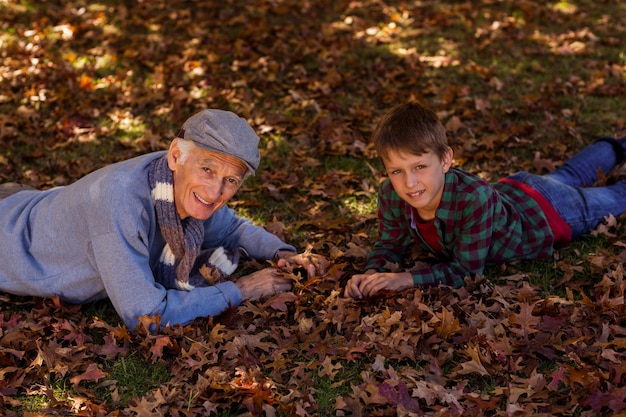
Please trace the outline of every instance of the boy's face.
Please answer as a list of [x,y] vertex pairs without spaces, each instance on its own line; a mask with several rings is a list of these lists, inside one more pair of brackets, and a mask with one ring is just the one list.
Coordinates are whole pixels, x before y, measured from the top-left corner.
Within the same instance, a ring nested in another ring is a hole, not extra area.
[[243,167],[243,163],[234,157],[197,148],[191,152],[183,162],[181,151],[177,144],[178,139],[174,139],[168,154],[168,165],[173,172],[174,186],[174,198],[177,211],[181,219],[192,217],[199,220],[206,220],[229,201],[239,188],[244,179],[246,171]]
[[448,151],[442,160],[431,151],[421,155],[415,155],[401,151],[391,151],[383,161],[387,173],[395,190],[402,199],[416,209],[422,220],[429,220],[433,219],[440,202],[445,182],[445,174],[451,167],[453,154],[452,149],[448,147]]

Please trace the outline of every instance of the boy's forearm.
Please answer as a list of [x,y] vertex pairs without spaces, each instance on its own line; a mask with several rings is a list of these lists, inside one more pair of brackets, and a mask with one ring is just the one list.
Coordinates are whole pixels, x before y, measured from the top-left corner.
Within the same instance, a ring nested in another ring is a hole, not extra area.
[[425,268],[413,269],[409,271],[412,275],[414,285],[425,286],[432,286],[445,285],[457,288],[461,287],[465,285],[464,279],[467,274],[456,270],[452,265],[445,263],[439,263]]

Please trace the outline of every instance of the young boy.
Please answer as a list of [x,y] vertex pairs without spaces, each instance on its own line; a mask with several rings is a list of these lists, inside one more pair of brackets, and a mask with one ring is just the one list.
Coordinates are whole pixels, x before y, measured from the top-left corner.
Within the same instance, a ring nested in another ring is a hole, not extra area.
[[[356,299],[371,297],[383,290],[400,291],[416,285],[438,285],[463,286],[465,276],[481,275],[486,265],[522,259],[545,258],[551,256],[555,246],[562,246],[578,236],[591,231],[610,214],[617,216],[626,211],[626,180],[605,187],[583,188],[595,184],[598,168],[606,173],[624,160],[626,140],[604,137],[584,149],[552,173],[541,176],[523,172],[504,178],[492,185],[465,171],[452,167],[453,151],[448,145],[445,130],[434,112],[417,103],[398,105],[387,113],[373,134],[375,149],[382,160],[389,178],[381,185],[378,198],[379,233],[377,241],[367,259],[365,273],[352,276],[345,289],[345,296]],[[389,272],[387,263],[401,263],[412,245],[419,245],[438,260],[433,265],[400,272]]]

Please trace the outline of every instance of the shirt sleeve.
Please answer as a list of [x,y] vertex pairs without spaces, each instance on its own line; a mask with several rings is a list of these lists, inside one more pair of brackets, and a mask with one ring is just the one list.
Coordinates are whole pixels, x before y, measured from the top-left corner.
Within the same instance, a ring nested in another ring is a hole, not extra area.
[[168,290],[156,282],[149,265],[149,249],[141,236],[128,237],[115,233],[109,233],[97,237],[92,240],[91,250],[107,294],[117,312],[129,329],[133,330],[138,323],[138,317],[145,315],[152,316],[159,314],[162,325],[173,324],[186,324],[199,317],[219,315],[230,306],[237,306],[242,302],[242,295],[234,283],[228,282],[209,287],[201,287],[190,291]]
[[365,270],[374,269],[379,271],[388,270],[387,263],[401,263],[404,259],[408,247],[412,240],[410,232],[410,215],[403,206],[404,206],[393,190],[391,184],[387,181],[381,186],[378,196],[378,217],[379,221],[378,238],[369,254],[366,261]]
[[[218,315],[230,307],[237,307],[242,301],[242,296],[237,286],[229,281],[206,287],[194,288],[191,292],[165,288],[155,281],[150,264],[150,256],[149,237],[142,232],[145,228],[140,225],[132,227],[125,223],[125,227],[93,237],[91,242],[93,254],[91,256],[100,275],[106,292],[114,307],[126,325],[132,330],[138,324],[138,317],[145,315],[151,316],[159,314],[162,325],[172,324],[187,324],[197,318]],[[204,246],[209,247],[223,246],[228,248],[243,247],[254,259],[270,259],[280,250],[296,251],[294,247],[286,244],[274,235],[244,219],[237,217],[232,209],[224,207],[212,216],[205,226],[205,235]]]

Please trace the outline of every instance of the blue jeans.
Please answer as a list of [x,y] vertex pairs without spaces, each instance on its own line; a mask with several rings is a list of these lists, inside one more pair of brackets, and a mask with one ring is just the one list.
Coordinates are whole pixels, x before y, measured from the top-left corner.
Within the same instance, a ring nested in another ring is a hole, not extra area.
[[626,211],[626,179],[605,187],[591,187],[596,181],[599,168],[606,174],[618,163],[623,161],[625,151],[619,156],[619,145],[626,148],[626,140],[615,141],[600,140],[584,148],[578,153],[553,172],[545,175],[537,175],[526,172],[521,172],[508,177],[514,180],[524,183],[534,188],[546,198],[571,228],[573,238],[588,233],[594,229],[610,214],[617,216]]

